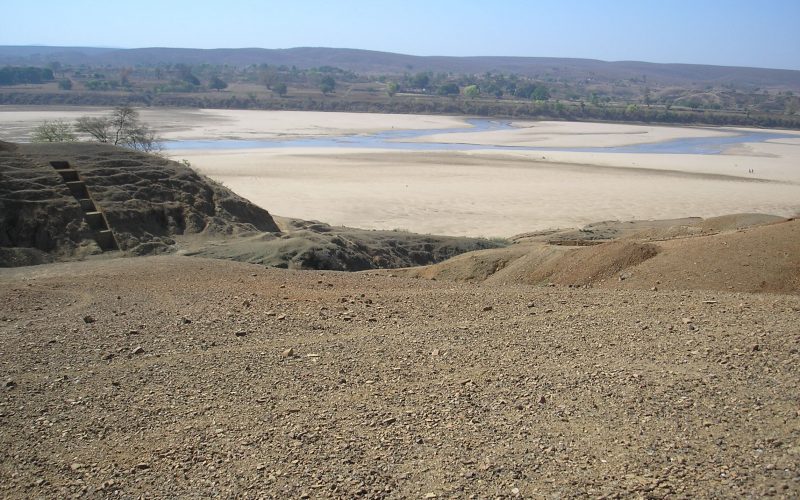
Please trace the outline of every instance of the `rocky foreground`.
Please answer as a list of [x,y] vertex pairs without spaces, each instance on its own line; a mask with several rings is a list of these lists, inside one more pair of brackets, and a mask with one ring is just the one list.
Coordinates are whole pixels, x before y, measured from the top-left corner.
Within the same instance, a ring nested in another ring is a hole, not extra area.
[[800,296],[720,292],[599,290],[586,288],[479,285],[362,274],[267,269],[259,265],[174,256],[106,259],[0,270],[0,490],[2,497],[195,497],[218,496],[309,498],[666,497],[705,498],[774,496],[788,498],[800,496]]

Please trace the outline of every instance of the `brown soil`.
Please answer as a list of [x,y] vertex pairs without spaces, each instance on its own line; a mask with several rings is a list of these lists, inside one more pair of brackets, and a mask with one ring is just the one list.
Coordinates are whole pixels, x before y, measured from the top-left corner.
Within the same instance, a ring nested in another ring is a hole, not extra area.
[[797,497],[800,493],[799,333],[800,297],[762,294],[602,290],[549,287],[472,285],[362,274],[277,270],[251,264],[171,256],[66,263],[0,271],[0,367],[4,387],[0,392],[0,495],[7,497],[268,497],[279,498],[588,497]]
[[[515,239],[515,244],[503,249],[467,254],[433,266],[404,270],[400,274],[431,279],[447,279],[457,281],[482,281],[499,284],[556,284],[611,288],[709,290],[756,292],[800,293],[800,221],[755,214],[742,214],[703,220],[685,220],[676,225],[665,225],[663,221],[634,223],[635,232],[624,228],[627,223],[603,223],[601,228],[552,232],[523,235]],[[564,246],[564,240],[580,245]]]

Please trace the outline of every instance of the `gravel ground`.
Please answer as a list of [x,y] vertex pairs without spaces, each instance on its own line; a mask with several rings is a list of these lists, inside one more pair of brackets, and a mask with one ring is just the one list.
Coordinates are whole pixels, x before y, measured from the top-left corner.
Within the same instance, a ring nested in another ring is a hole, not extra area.
[[702,498],[775,496],[789,498],[800,496],[800,296],[705,292],[622,291],[569,288],[459,284],[366,274],[275,270],[256,265],[173,256],[65,263],[0,271],[0,494],[4,497],[241,497],[310,498],[669,497]]

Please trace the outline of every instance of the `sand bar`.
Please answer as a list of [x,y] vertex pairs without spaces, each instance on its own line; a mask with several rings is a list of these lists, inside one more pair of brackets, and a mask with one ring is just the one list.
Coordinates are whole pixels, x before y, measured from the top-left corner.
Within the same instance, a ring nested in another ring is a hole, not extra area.
[[[721,155],[636,154],[551,151],[446,151],[436,152],[350,149],[288,148],[234,150],[174,150],[169,153],[175,160],[186,159],[196,168],[277,215],[320,220],[334,224],[377,229],[407,229],[415,232],[479,236],[506,236],[538,229],[573,227],[600,220],[652,219],[714,216],[739,212],[763,212],[792,217],[800,212],[800,141],[791,138],[733,147]],[[458,128],[467,124],[462,117],[339,113],[168,109],[143,109],[142,117],[168,139],[257,139],[311,137],[368,133],[384,130]],[[562,147],[616,146],[681,138],[725,136],[746,129],[681,127],[562,122],[516,122],[517,130],[454,134],[437,139],[458,142],[458,135],[471,136],[472,144]],[[73,119],[86,114],[103,114],[107,108],[49,108],[0,106],[0,138],[19,141],[44,119]]]
[[[385,151],[301,149],[174,152],[174,157],[188,159],[196,168],[273,213],[369,229],[405,229],[424,233],[481,236],[507,236],[538,229],[573,227],[600,220],[656,219],[695,216],[706,217],[739,212],[760,212],[791,216],[800,212],[800,178],[787,159],[750,156],[652,155],[567,153],[549,154],[545,160],[530,154],[488,152],[429,152]],[[749,165],[757,167],[756,174],[748,174]]]

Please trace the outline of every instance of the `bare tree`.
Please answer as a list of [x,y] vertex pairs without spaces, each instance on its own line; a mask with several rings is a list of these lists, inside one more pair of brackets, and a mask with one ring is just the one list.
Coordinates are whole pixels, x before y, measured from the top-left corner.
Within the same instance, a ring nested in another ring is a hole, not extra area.
[[75,142],[77,138],[72,129],[72,125],[61,120],[57,120],[50,122],[46,121],[34,129],[31,139],[34,142]]
[[75,127],[77,131],[87,134],[99,142],[107,143],[149,153],[161,151],[161,143],[155,132],[150,127],[139,120],[139,112],[130,106],[121,106],[114,109],[111,115],[107,117],[91,117],[85,116],[78,119]]
[[78,118],[75,125],[75,129],[79,132],[88,134],[98,142],[107,143],[109,142],[109,138],[110,120],[107,118],[84,116]]

